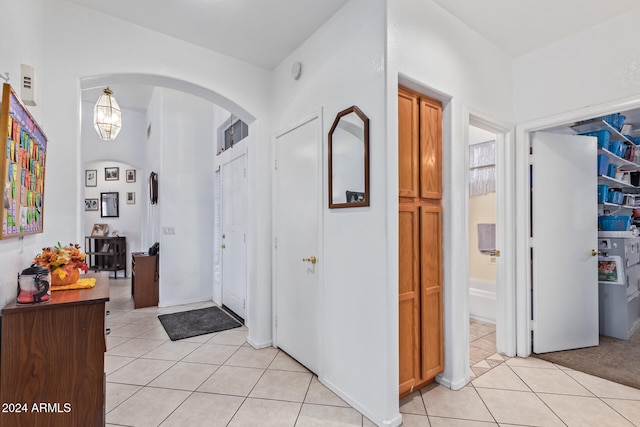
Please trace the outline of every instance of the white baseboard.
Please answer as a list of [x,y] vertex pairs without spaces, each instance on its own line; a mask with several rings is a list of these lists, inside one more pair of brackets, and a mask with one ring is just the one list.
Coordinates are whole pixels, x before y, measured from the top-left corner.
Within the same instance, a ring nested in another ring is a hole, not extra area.
[[254,341],[248,337],[247,342],[256,350],[274,346],[273,345],[271,340],[259,343]]
[[374,416],[354,399],[332,383],[319,375],[318,380],[347,403],[366,417],[377,426],[386,427],[397,427],[402,425],[402,417],[400,413],[391,419],[384,419],[382,420]]
[[469,317],[491,323],[496,323],[496,314],[497,310],[496,301],[496,283],[494,282],[475,279],[469,279]]

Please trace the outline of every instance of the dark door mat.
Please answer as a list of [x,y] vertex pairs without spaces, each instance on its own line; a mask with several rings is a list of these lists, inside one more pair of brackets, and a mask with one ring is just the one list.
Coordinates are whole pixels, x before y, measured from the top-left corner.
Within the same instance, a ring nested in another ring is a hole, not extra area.
[[175,313],[159,315],[158,318],[172,341],[226,330],[236,328],[243,325],[217,306]]

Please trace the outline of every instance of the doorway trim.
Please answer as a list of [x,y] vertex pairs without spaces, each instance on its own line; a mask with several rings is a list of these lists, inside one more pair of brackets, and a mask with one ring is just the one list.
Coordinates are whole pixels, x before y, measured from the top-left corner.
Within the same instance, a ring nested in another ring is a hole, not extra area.
[[[514,158],[513,130],[509,126],[470,108],[465,108],[464,115],[466,121],[465,132],[466,162],[468,167],[469,139],[468,130],[469,125],[481,128],[496,134],[496,192],[500,194],[496,199],[496,248],[500,250],[501,254],[496,263],[496,351],[511,357],[515,355],[516,349],[516,334],[515,287],[508,284],[515,283],[515,260],[514,189],[513,179],[515,171],[512,159]],[[468,168],[467,166],[467,184],[466,188],[467,198],[466,215],[468,224],[469,211],[468,196]]]
[[515,266],[516,292],[516,331],[517,357],[528,357],[532,354],[531,331],[531,266],[529,261],[530,241],[529,237],[530,231],[529,168],[530,161],[529,150],[529,144],[532,133],[562,126],[567,126],[574,122],[621,111],[640,108],[640,98],[636,97],[603,103],[589,107],[585,107],[516,125],[515,136],[515,218],[521,219],[515,223],[516,241],[516,262]]

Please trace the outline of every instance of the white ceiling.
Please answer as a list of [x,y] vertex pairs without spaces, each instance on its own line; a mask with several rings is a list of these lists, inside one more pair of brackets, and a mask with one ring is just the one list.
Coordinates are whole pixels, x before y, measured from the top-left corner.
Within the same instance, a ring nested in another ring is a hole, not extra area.
[[349,0],[69,0],[72,2],[104,14],[160,32],[205,48],[223,53],[269,69],[273,68],[312,34]]
[[[349,0],[69,0],[83,7],[154,30],[197,45],[229,55],[271,70],[314,32]],[[517,0],[433,0],[513,58],[640,7],[639,0]],[[114,88],[114,92],[122,108],[146,109],[152,88],[127,86]],[[100,94],[99,90],[85,91],[83,99],[95,101]]]
[[432,0],[485,38],[514,58],[621,15],[640,7],[639,0],[473,0]]

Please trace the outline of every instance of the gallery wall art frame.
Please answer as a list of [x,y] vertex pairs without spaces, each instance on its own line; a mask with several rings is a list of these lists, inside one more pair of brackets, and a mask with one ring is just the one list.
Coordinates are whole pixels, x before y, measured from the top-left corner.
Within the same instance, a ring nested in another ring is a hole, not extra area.
[[95,198],[85,198],[85,211],[98,211],[99,209],[99,199]]
[[2,224],[0,239],[19,237],[43,232],[44,203],[46,159],[48,141],[41,128],[16,94],[10,84],[4,83],[2,89],[0,115],[0,188],[0,213]]
[[119,167],[105,167],[105,181],[118,181],[119,179]]
[[85,170],[85,187],[96,187],[97,185],[97,170]]

